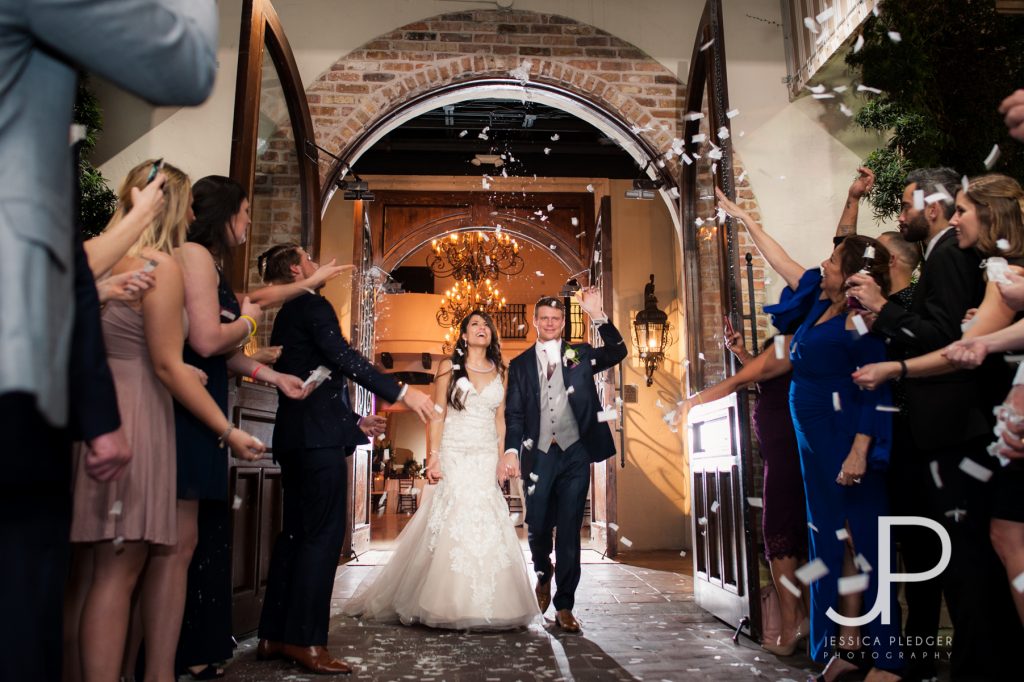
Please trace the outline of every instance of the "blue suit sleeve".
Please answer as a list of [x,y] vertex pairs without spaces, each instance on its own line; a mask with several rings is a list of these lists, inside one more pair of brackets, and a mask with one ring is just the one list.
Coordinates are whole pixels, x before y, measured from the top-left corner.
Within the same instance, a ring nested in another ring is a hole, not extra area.
[[820,286],[821,278],[820,270],[816,268],[808,270],[802,275],[796,290],[785,287],[781,293],[779,303],[764,307],[764,311],[772,316],[772,324],[783,334],[793,334],[800,326],[821,294]]
[[318,296],[311,296],[307,312],[311,326],[314,344],[330,362],[332,371],[338,371],[368,390],[390,402],[396,402],[401,389],[395,379],[380,372],[356,350],[352,348],[341,333],[337,316],[327,300]]

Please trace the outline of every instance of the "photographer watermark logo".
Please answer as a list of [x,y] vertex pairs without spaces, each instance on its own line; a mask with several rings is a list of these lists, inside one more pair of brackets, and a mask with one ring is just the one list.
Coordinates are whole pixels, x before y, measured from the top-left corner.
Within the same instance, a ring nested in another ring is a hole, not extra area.
[[[879,516],[878,523],[879,560],[878,565],[878,587],[875,602],[869,611],[860,616],[852,617],[843,616],[830,607],[826,615],[834,622],[840,625],[858,627],[867,624],[880,615],[882,624],[888,625],[891,621],[891,605],[890,590],[893,582],[923,582],[938,576],[948,565],[951,555],[951,542],[948,533],[938,522],[924,517],[914,516]],[[942,546],[941,556],[937,565],[928,571],[917,573],[890,573],[891,559],[891,527],[900,525],[909,526],[917,526],[930,529],[938,535]]]

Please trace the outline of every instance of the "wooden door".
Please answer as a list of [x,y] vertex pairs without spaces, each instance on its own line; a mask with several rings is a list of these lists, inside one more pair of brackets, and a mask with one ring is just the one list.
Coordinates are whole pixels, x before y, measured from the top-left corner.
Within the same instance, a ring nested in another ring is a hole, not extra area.
[[[611,424],[618,451],[612,458],[592,465],[591,478],[591,547],[611,557],[616,556],[618,548],[616,479],[624,449],[621,400],[622,370],[621,364],[595,377],[599,397],[603,406],[616,408],[620,418]],[[610,198],[606,196],[602,198],[589,251],[588,278],[582,284],[596,287],[602,294],[604,310],[609,318],[613,317],[611,214]],[[589,341],[595,345],[601,345],[601,338],[597,331],[597,325],[590,324]]]
[[[721,0],[707,0],[693,47],[686,110],[706,113],[702,119],[686,121],[683,137],[690,141],[698,132],[717,144],[714,156],[707,143],[693,163],[681,166],[680,200],[687,301],[687,335],[686,382],[691,394],[735,374],[736,363],[723,347],[724,318],[728,317],[735,328],[743,330],[741,284],[736,225],[715,209],[714,191],[717,186],[730,197],[734,196],[731,137],[719,132],[730,127]],[[698,604],[733,627],[745,629],[754,639],[760,639],[760,610],[756,510],[749,506],[748,496],[753,487],[753,461],[746,391],[690,412],[688,427],[693,504],[691,529],[694,551],[695,598]]]

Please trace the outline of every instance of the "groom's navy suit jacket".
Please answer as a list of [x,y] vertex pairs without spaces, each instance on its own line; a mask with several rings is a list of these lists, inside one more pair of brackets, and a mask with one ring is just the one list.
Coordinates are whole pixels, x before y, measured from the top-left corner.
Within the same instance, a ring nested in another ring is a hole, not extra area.
[[270,343],[283,346],[282,354],[275,364],[275,370],[305,379],[319,365],[327,367],[333,375],[304,400],[292,400],[280,392],[273,442],[274,453],[320,448],[341,447],[350,455],[357,445],[368,442],[368,438],[358,429],[358,416],[350,407],[346,377],[391,402],[397,401],[401,386],[391,377],[380,373],[364,357],[351,347],[341,333],[337,317],[329,302],[319,295],[304,293],[283,305],[276,317]]
[[[580,440],[591,462],[603,461],[615,454],[615,443],[608,423],[598,422],[597,415],[603,408],[597,394],[594,375],[613,367],[626,357],[627,349],[619,332],[609,321],[597,327],[604,342],[604,346],[596,347],[586,343],[572,345],[562,342],[562,370],[565,387],[574,389],[568,399],[579,430]],[[540,382],[536,344],[513,359],[510,364],[505,409],[506,428],[504,450],[517,449],[527,440],[532,441],[532,447],[522,447],[522,468],[524,477],[529,474],[540,431]],[[563,359],[567,348],[573,348],[578,354],[578,360],[572,367]]]

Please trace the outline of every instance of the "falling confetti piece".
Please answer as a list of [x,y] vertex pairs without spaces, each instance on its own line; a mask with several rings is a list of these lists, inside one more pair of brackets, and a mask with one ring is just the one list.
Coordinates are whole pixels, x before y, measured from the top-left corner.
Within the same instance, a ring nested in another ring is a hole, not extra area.
[[916,210],[923,210],[925,207],[925,199],[924,190],[918,189],[913,192],[913,208]]
[[717,513],[718,509],[720,508],[720,504],[716,499],[712,504],[709,510],[713,513]]
[[547,208],[547,211],[550,212],[554,211],[555,207],[554,205],[549,203],[546,208]]
[[818,24],[824,24],[827,20],[833,16],[834,12],[834,8],[830,7],[824,10],[815,17]]
[[792,582],[786,575],[780,575],[780,582],[784,588],[796,597],[800,597],[802,593],[800,588],[794,584]]
[[887,34],[890,40],[894,43],[900,43],[902,39],[901,34],[895,31],[889,31]]
[[613,408],[607,408],[602,410],[597,413],[597,422],[602,423],[615,420],[617,416],[617,411]]
[[112,543],[116,551],[121,551],[123,545],[126,539],[122,536],[118,536],[113,539]]
[[858,53],[863,47],[865,42],[862,35],[858,35],[853,48],[853,53]]
[[1015,577],[1012,581],[1012,585],[1015,590],[1019,593],[1024,593],[1024,571]]
[[961,186],[964,193],[968,192],[970,184],[969,178],[965,174],[961,179]]
[[954,521],[958,523],[960,522],[961,518],[966,517],[967,513],[966,510],[956,508],[946,511],[944,515],[948,518],[953,518]]
[[586,190],[591,193],[593,193],[595,190],[593,185],[591,184],[589,184],[586,186]]
[[804,584],[810,584],[820,579],[829,573],[829,569],[821,558],[817,558],[799,567],[795,572],[796,577]]
[[876,94],[881,94],[882,91],[879,89],[861,84],[857,86],[857,92],[868,92]]
[[992,476],[991,470],[964,456],[959,465],[959,469],[976,480],[983,482],[987,482]]
[[808,521],[808,528],[812,531],[816,533],[818,532],[818,528],[812,523]]
[[531,439],[526,439],[523,443],[523,447],[528,450],[533,448],[534,441]]
[[780,360],[786,358],[786,337],[780,334],[775,337],[773,342],[774,346],[775,357]]
[[459,133],[459,137],[461,138],[464,137],[468,134],[468,130],[463,130]]
[[698,524],[701,526],[706,526],[708,522],[707,518],[702,516],[697,519]]
[[627,537],[623,536],[622,535],[619,539],[621,543],[625,545],[627,547],[631,547],[633,543]]
[[435,412],[440,413],[438,414],[443,413],[443,408],[439,405],[435,404],[434,407]]
[[530,485],[527,490],[527,494],[532,496],[534,494],[536,486],[534,485]]
[[557,248],[555,244],[550,244],[549,247],[550,250],[555,251]]
[[845,526],[844,528],[840,528],[835,531],[836,537],[838,540],[843,541],[847,540],[849,538],[849,534]]
[[1001,156],[1001,151],[998,145],[994,145],[992,149],[989,153],[984,162],[985,170],[991,170]]
[[704,118],[704,114],[701,112],[687,112],[683,117],[683,121],[693,121],[700,120]]
[[939,462],[934,460],[929,462],[929,468],[935,485],[937,489],[943,489],[943,483],[941,479],[939,466]]
[[702,45],[698,50],[702,52],[709,48],[715,41],[715,39],[712,39]]
[[543,149],[543,153],[546,155],[550,155],[551,149],[552,148],[546,147]]
[[876,405],[876,411],[883,412],[896,413],[900,412],[900,408],[895,406],[883,405]]
[[747,497],[747,502],[749,506],[756,508],[763,508],[763,501],[761,497]]
[[558,141],[560,138],[559,134],[555,133],[549,138],[553,141]]
[[237,510],[241,508],[243,500],[240,496],[236,495],[233,497],[232,508],[233,510]]
[[730,136],[730,132],[728,128],[722,125],[717,132],[717,135],[720,140],[727,140]]
[[121,500],[116,500],[112,505],[108,515],[113,516],[121,516],[123,509],[123,504]]
[[566,395],[568,396],[573,394],[574,392],[574,388],[573,386],[569,386],[566,390]]
[[733,109],[728,111],[727,110],[726,115],[727,119],[732,119],[739,115],[739,113],[740,113],[738,109]]
[[860,568],[863,573],[868,573],[872,571],[872,567],[870,563],[862,553],[858,553],[854,558],[854,565],[859,568]]
[[823,93],[819,94],[812,94],[812,98],[821,100],[828,99],[834,99],[835,95],[834,93]]
[[996,247],[1002,251],[1007,251],[1011,248],[1008,240],[1004,238],[996,240]]
[[535,473],[531,472],[529,475],[529,477],[533,482],[537,482],[539,480],[539,476]]
[[863,336],[868,333],[868,329],[866,323],[861,315],[858,314],[853,316],[852,321],[855,329],[859,336]]
[[813,17],[805,17],[803,20],[804,25],[811,33],[815,34],[819,34],[819,29]]
[[840,394],[837,392],[833,392],[832,397],[833,409],[837,412],[841,411],[841,405]]
[[861,593],[868,589],[869,581],[869,576],[866,574],[851,575],[853,576],[840,577],[838,581],[838,591],[840,595],[847,595]]
[[699,144],[704,142],[707,138],[706,134],[702,133],[698,133],[691,137],[691,143],[695,144]]
[[543,277],[544,275],[544,273],[542,271],[538,270],[536,272],[535,270],[535,275],[539,277]]
[[685,550],[681,550],[679,554],[680,557],[686,557],[687,554]]
[[823,94],[826,90],[826,86],[822,84],[818,84],[820,85],[805,86],[808,90],[814,94]]

